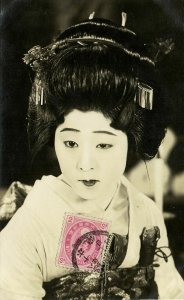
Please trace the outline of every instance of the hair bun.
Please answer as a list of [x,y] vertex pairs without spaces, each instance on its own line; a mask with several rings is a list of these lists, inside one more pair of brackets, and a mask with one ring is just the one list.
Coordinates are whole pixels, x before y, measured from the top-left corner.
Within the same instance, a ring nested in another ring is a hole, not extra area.
[[150,58],[144,43],[142,42],[134,32],[123,26],[119,26],[112,22],[112,21],[100,18],[96,18],[88,20],[89,19],[77,24],[70,27],[60,34],[56,40],[56,45],[57,43],[60,49],[61,49],[63,45],[70,44],[78,43],[84,46],[94,44],[101,44],[113,46],[121,49],[128,54],[135,57],[139,58],[140,60],[144,60],[154,65],[154,62]]

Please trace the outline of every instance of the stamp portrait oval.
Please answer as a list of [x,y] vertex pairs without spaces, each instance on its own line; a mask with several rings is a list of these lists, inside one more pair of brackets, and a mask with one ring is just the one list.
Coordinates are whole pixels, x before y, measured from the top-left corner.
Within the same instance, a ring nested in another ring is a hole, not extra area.
[[81,269],[87,271],[100,271],[101,264],[110,226],[110,223],[106,221],[100,219],[87,217],[86,216],[70,214],[69,213],[64,215],[65,217],[63,225],[63,229],[59,245],[59,249],[58,254],[56,260],[57,265],[65,267]]

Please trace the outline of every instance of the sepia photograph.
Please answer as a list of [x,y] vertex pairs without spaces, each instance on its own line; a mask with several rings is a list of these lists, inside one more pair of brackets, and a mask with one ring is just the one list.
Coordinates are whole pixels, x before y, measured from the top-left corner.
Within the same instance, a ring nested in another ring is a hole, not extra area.
[[184,299],[184,110],[184,0],[1,0],[0,113],[0,300],[130,300],[153,299]]

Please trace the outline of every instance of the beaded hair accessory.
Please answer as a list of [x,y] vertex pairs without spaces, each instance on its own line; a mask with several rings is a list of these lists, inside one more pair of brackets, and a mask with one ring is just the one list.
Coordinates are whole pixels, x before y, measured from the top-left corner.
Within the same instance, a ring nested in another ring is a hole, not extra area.
[[[41,71],[44,64],[55,56],[59,52],[67,48],[68,45],[76,47],[85,47],[92,44],[100,44],[113,46],[120,49],[125,53],[132,56],[132,57],[136,57],[143,61],[146,61],[153,65],[154,65],[154,61],[146,56],[141,56],[138,52],[131,50],[131,51],[119,42],[119,40],[110,38],[99,34],[94,35],[90,32],[89,34],[85,33],[82,37],[65,37],[45,47],[35,46],[29,50],[27,54],[24,55],[23,61],[28,65],[36,72],[35,87],[36,101],[36,105],[41,105],[42,107],[45,103],[44,94],[44,89],[40,77]],[[152,110],[153,106],[153,88],[143,83],[138,80],[136,93],[135,94],[134,102],[144,109]],[[128,34],[134,35],[136,34],[125,27],[127,17],[126,13],[122,12],[122,27],[116,27],[110,24],[109,25],[101,23],[98,27],[108,26],[108,30],[116,30],[116,32],[121,34],[122,31]],[[89,15],[89,20],[79,24],[70,27],[70,29],[75,30],[80,26],[84,26],[89,25],[94,26],[94,22],[90,21],[93,19],[95,13],[94,12]]]

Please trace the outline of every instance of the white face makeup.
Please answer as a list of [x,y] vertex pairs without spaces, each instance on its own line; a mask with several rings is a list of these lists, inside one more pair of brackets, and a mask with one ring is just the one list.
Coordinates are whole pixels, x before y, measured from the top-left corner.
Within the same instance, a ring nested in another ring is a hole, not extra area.
[[65,121],[57,127],[55,135],[55,149],[56,153],[62,173],[65,179],[79,197],[89,200],[97,200],[102,201],[106,198],[109,199],[113,194],[117,186],[119,180],[125,169],[127,158],[128,143],[126,134],[119,130],[114,129],[110,126],[111,120],[105,117],[102,113],[93,111],[85,112],[78,110],[74,110],[65,117]]

